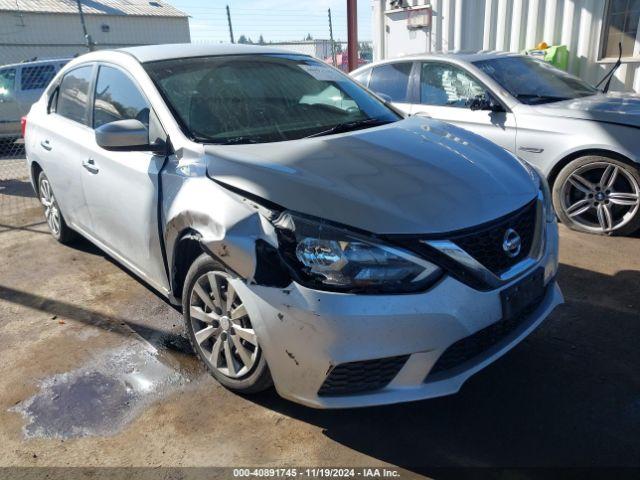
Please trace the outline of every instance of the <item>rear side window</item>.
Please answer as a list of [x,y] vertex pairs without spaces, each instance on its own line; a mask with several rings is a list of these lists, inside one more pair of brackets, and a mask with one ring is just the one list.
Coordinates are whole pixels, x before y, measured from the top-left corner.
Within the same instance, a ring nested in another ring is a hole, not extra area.
[[412,66],[412,62],[403,62],[401,63],[387,64],[372,68],[373,69],[369,83],[369,89],[374,92],[386,95],[393,101],[398,102],[403,102],[407,101],[408,86],[409,78]]
[[54,76],[56,72],[54,64],[47,64],[49,65],[26,66],[22,68],[21,75],[21,90],[42,90],[47,86]]
[[56,110],[57,114],[69,119],[83,124],[88,125],[89,111],[89,95],[93,69],[93,66],[85,66],[73,70],[67,73],[62,80],[59,89]]
[[468,108],[473,99],[481,95],[486,94],[484,87],[480,84],[465,71],[455,66],[446,64],[436,63],[423,63],[421,68],[420,91],[420,103],[425,105],[442,106],[461,108]]
[[129,77],[120,70],[110,67],[100,66],[98,77],[96,85],[94,108],[94,128],[115,121],[133,119],[141,121],[145,126],[149,127],[149,115],[150,109],[146,100]]
[[6,69],[0,70],[0,99],[6,98],[14,92],[15,86],[15,82],[16,70],[12,68],[10,69]]

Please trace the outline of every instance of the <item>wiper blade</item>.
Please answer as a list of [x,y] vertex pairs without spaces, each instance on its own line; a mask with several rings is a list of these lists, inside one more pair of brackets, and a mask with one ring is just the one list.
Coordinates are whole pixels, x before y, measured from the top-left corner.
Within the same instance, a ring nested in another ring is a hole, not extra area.
[[518,98],[522,98],[537,99],[542,100],[561,101],[570,99],[568,97],[554,96],[549,95],[529,94],[517,94],[516,97]]
[[302,138],[310,138],[327,135],[335,133],[341,133],[355,130],[372,126],[381,126],[393,122],[389,120],[383,120],[375,118],[369,118],[350,122],[340,123],[330,128],[307,136]]
[[222,145],[245,144],[254,144],[258,143],[258,138],[253,137],[237,136],[239,137],[234,137],[226,139],[222,142],[217,142],[216,145]]

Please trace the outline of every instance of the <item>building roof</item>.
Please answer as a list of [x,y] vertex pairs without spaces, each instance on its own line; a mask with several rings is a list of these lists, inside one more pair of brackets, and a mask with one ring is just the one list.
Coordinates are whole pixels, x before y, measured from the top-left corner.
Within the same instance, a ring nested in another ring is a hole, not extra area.
[[39,59],[30,61],[26,61],[8,64],[4,65],[0,65],[0,68],[14,67],[25,66],[36,66],[44,64],[57,64],[55,63],[66,64],[73,59],[70,57],[63,57],[59,58],[53,58]]
[[300,55],[300,53],[272,47],[256,45],[242,44],[165,44],[163,45],[157,45],[141,46],[119,49],[118,51],[125,52],[135,57],[140,63],[170,59],[224,55],[263,54],[289,54]]
[[[141,16],[178,17],[185,17],[189,16],[162,0],[81,0],[84,13],[90,15],[118,15]],[[0,11],[47,13],[55,13],[78,14],[78,8],[76,0],[0,0]]]

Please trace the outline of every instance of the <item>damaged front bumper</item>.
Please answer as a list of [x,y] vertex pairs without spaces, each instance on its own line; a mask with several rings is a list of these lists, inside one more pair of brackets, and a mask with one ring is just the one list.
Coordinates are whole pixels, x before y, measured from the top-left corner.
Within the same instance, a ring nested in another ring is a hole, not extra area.
[[[293,282],[288,288],[265,287],[237,279],[234,286],[244,300],[265,355],[277,390],[284,397],[315,408],[349,408],[403,402],[442,396],[457,392],[468,378],[514,347],[540,324],[563,299],[560,289],[554,279],[557,267],[557,225],[551,224],[546,232],[546,248],[543,256],[531,270],[542,267],[545,272],[545,294],[537,306],[508,330],[503,329],[495,341],[482,343],[486,348],[453,368],[432,374],[431,370],[444,352],[455,343],[501,324],[502,310],[500,291],[509,287],[525,275],[492,291],[478,291],[448,275],[427,292],[403,295],[362,295],[311,290]],[[355,382],[362,387],[359,391],[345,394]]]

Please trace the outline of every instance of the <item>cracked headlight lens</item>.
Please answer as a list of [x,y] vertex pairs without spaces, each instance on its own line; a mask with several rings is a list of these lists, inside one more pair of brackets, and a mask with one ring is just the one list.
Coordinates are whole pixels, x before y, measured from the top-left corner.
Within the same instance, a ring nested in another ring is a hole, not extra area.
[[426,289],[440,278],[442,273],[439,267],[403,249],[388,245],[381,241],[322,221],[296,215],[290,212],[284,212],[274,223],[277,229],[281,254],[296,280],[303,285],[314,289],[370,293],[408,293]]

